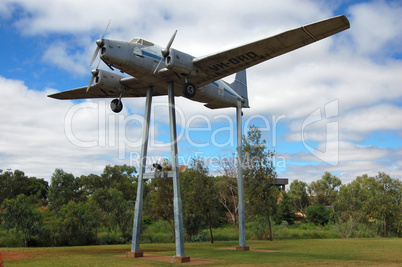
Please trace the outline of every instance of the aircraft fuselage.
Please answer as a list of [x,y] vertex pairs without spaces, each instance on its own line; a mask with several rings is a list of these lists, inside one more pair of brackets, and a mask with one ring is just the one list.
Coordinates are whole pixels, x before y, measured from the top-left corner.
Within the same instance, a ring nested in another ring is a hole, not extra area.
[[[143,83],[153,87],[157,90],[166,91],[166,82],[172,81],[172,77],[164,78],[163,72],[169,69],[174,71],[176,75],[173,81],[177,87],[181,88],[187,81],[191,83],[191,77],[198,75],[203,75],[191,63],[194,57],[172,48],[169,57],[164,58],[161,52],[162,48],[155,45],[149,46],[131,42],[126,42],[113,40],[103,39],[103,45],[100,51],[100,58],[108,65],[134,77]],[[211,103],[217,107],[236,107],[239,98],[241,98],[231,87],[230,85],[222,80],[217,80],[215,82],[196,88],[196,94],[191,100],[203,103]],[[176,95],[183,96],[180,90],[175,90]],[[155,85],[155,76],[158,76],[159,82]]]

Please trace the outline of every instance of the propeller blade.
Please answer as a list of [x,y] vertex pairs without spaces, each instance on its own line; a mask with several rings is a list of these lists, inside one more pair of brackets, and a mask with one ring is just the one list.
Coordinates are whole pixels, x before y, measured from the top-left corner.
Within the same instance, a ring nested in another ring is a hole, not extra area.
[[153,73],[155,74],[157,71],[163,59],[162,57],[158,64]]
[[90,65],[91,67],[94,61],[97,56],[100,49],[100,48],[97,44],[97,46],[92,57]]
[[88,92],[94,80],[95,76],[93,74],[92,76],[87,87],[86,92]]
[[94,61],[97,56],[101,46],[103,46],[103,40],[106,33],[108,29],[111,22],[111,20],[109,20],[109,22],[106,27],[101,39],[96,42],[97,46],[91,59],[90,67],[91,65],[92,67],[92,65]]
[[91,71],[92,75],[92,76],[87,87],[86,92],[88,92],[94,80],[98,75],[99,73],[99,69],[98,69],[100,61],[99,62],[97,68]]
[[177,30],[176,30],[169,41],[166,48],[165,47],[162,51],[163,58],[164,57],[166,58],[169,54],[170,48],[174,40],[177,33]]
[[169,50],[174,40],[177,33],[177,30],[176,30],[170,40],[166,48]]
[[106,33],[111,22],[111,19],[110,19],[108,24],[101,39],[103,39]]

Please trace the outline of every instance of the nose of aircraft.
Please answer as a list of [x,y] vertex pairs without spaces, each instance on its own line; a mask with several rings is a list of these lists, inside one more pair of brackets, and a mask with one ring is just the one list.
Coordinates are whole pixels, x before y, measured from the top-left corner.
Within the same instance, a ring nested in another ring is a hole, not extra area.
[[97,44],[100,50],[100,58],[107,64],[111,66],[119,68],[127,64],[130,60],[132,53],[132,47],[126,42],[111,40],[107,39],[97,40]]

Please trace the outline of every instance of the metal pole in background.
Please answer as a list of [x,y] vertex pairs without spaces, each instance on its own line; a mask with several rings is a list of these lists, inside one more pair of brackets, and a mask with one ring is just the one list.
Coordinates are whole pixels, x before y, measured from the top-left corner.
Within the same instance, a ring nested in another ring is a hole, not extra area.
[[175,239],[176,249],[176,256],[181,257],[185,257],[184,248],[184,241],[183,224],[182,207],[182,203],[180,193],[180,184],[178,166],[178,154],[177,143],[176,120],[175,108],[174,91],[174,82],[168,82],[168,92],[169,114],[170,130],[171,142],[172,168],[173,174],[174,208]]
[[241,115],[242,104],[239,99],[236,109],[237,136],[237,142],[238,164],[238,200],[239,222],[239,250],[246,250],[245,225],[245,220],[244,197],[243,177],[242,154],[242,120]]
[[142,216],[143,204],[143,198],[144,182],[143,175],[145,172],[147,152],[149,135],[149,131],[151,110],[153,88],[149,87],[147,90],[146,99],[144,119],[143,132],[142,137],[143,137],[141,150],[140,167],[138,180],[137,185],[137,195],[135,204],[134,219],[133,227],[132,240],[131,252],[139,252]]

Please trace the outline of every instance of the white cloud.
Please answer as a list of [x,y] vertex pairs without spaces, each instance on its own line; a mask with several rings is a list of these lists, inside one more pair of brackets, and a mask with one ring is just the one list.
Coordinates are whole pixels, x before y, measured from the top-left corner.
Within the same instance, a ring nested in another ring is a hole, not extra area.
[[402,31],[402,22],[399,15],[402,13],[402,6],[400,1],[374,1],[369,3],[363,3],[352,6],[349,10],[352,16],[351,22],[353,26],[350,33],[354,41],[355,47],[355,52],[362,54],[366,54],[374,56],[392,54],[397,49],[399,50],[402,45],[402,38],[400,34]]
[[370,133],[374,131],[387,130],[397,130],[401,128],[402,122],[402,107],[394,105],[386,104],[381,104],[372,107],[364,108],[356,110],[346,114],[344,119],[343,117],[341,121],[343,130],[348,131],[355,133],[359,133],[366,134]]
[[0,2],[0,17],[2,17],[4,19],[9,19],[11,16],[13,12],[13,8],[12,7],[8,2],[4,1]]
[[43,60],[49,64],[54,65],[60,69],[73,74],[78,74],[82,75],[84,74],[88,74],[88,68],[85,66],[89,65],[89,59],[87,60],[85,59],[90,58],[81,53],[75,53],[68,50],[68,45],[60,41],[56,41],[48,47],[43,56]]
[[[43,177],[49,179],[55,168],[61,168],[76,175],[87,174],[91,172],[100,173],[106,164],[130,164],[130,153],[134,153],[134,160],[140,149],[142,132],[141,126],[143,119],[142,115],[130,115],[125,111],[116,116],[108,107],[110,101],[87,101],[76,105],[71,101],[59,101],[46,97],[55,90],[36,91],[28,89],[22,81],[11,80],[0,76],[0,113],[5,115],[0,117],[0,147],[1,169],[20,169],[30,176]],[[169,151],[169,145],[162,147],[149,147],[149,156],[158,156]],[[155,141],[154,135],[155,131],[152,125],[151,132],[151,139]]]
[[[294,159],[313,162],[304,166],[288,165],[286,173],[292,178],[301,176],[320,177],[325,169],[341,172],[344,178],[367,169],[365,165],[370,165],[370,170],[389,167],[392,173],[400,175],[400,168],[391,163],[382,162],[381,157],[398,161],[400,157],[381,147],[359,146],[350,141],[362,141],[374,131],[382,130],[399,131],[401,123],[400,109],[402,76],[402,61],[389,57],[392,53],[401,52],[401,40],[398,33],[402,31],[400,19],[401,7],[397,2],[376,1],[350,6],[351,29],[336,36],[274,59],[248,70],[249,97],[251,109],[244,111],[246,119],[254,115],[264,116],[270,120],[272,115],[287,115],[282,121],[289,130],[286,135],[287,140],[300,142],[302,122],[314,111],[335,100],[339,100],[339,115],[332,119],[325,119],[306,128],[305,141],[318,143],[317,149],[324,149],[324,141],[334,133],[326,133],[327,122],[339,121],[339,164],[336,168],[321,163],[306,151],[293,155]],[[175,29],[179,30],[173,46],[177,49],[199,56],[256,40],[332,16],[331,3],[312,1],[252,1],[246,5],[242,2],[224,1],[123,1],[20,0],[16,1],[6,0],[0,3],[0,14],[7,19],[6,12],[17,12],[12,8],[17,2],[25,12],[14,24],[17,29],[31,38],[44,38],[47,42],[43,52],[43,61],[61,70],[61,75],[79,76],[85,74],[90,77],[88,63],[95,47],[95,40],[100,38],[108,21],[112,20],[106,38],[129,40],[133,37],[139,36],[164,46]],[[73,146],[65,135],[65,116],[74,104],[70,101],[58,101],[46,98],[46,92],[38,92],[27,89],[22,82],[0,78],[1,91],[4,96],[0,113],[11,115],[1,118],[1,147],[0,156],[7,159],[3,164],[47,177],[54,167],[62,167],[78,174],[100,170],[107,164],[119,163],[117,148],[106,145],[84,149]],[[106,126],[103,137],[99,130],[99,109],[80,110],[76,115],[73,125],[73,132],[79,140],[119,144],[117,138],[118,133],[130,131],[131,142],[139,141],[141,136],[140,123],[134,119],[122,128],[111,125],[115,116],[110,114],[109,108],[104,108]],[[183,128],[189,120],[202,114],[212,121],[212,130],[223,123],[215,116],[224,115],[234,120],[235,111],[231,109],[217,111],[206,109],[203,105],[178,97],[176,102],[184,119],[178,118],[178,125]],[[152,114],[152,137],[158,145],[169,140],[167,107],[158,106]],[[124,119],[132,114],[142,116],[144,108],[144,99],[125,99]],[[154,146],[149,149],[151,155],[169,154],[169,147]],[[154,104],[167,102],[166,97],[154,98]],[[89,101],[84,104],[94,103],[103,108],[108,102]],[[185,137],[182,142],[183,151],[190,151]],[[204,124],[199,120],[188,126],[195,127]],[[124,144],[124,150],[127,154],[130,149]]]
[[[349,142],[341,141],[339,144],[339,152],[331,155],[328,159],[334,161],[339,159],[339,163],[334,166],[318,160],[310,153],[304,152],[286,155],[287,163],[287,169],[283,175],[292,179],[297,179],[309,182],[319,179],[325,171],[333,172],[345,183],[350,182],[358,176],[365,174],[375,175],[380,171],[386,172],[395,178],[402,176],[402,170],[397,162],[402,152],[402,148],[393,149],[367,145],[360,145]],[[322,143],[317,146],[316,150],[324,151],[327,144]],[[317,164],[311,165],[311,162],[317,162]]]

